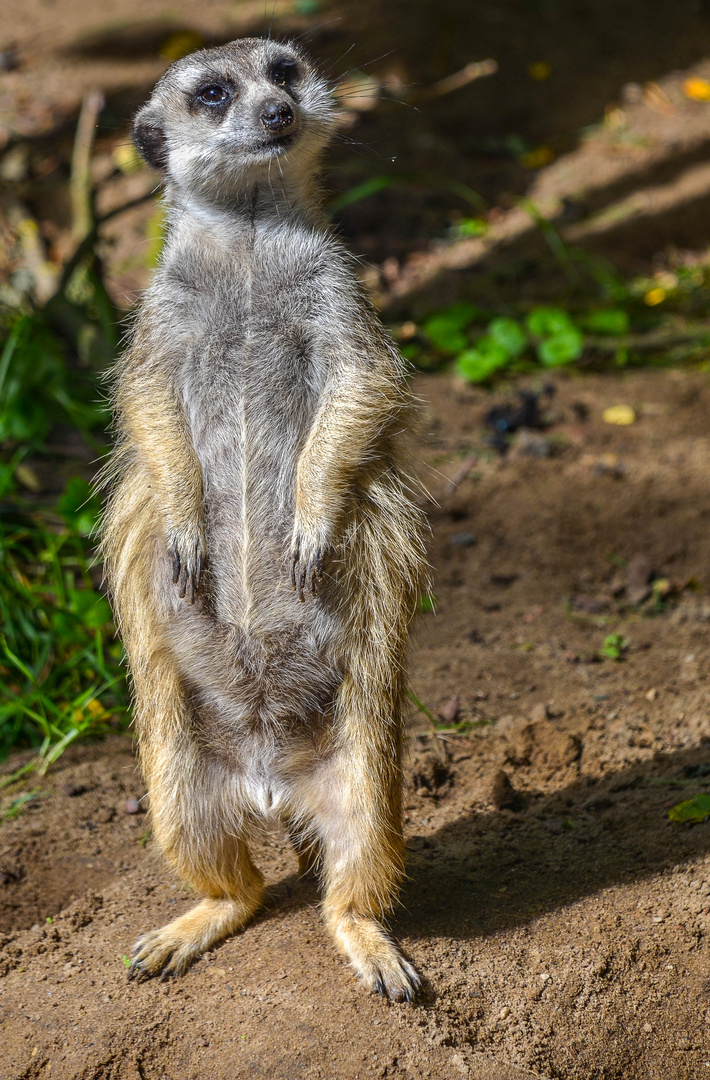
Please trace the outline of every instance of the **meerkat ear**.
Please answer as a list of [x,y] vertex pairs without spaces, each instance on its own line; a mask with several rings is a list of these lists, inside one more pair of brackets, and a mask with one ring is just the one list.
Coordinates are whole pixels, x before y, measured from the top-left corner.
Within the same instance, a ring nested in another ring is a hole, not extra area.
[[162,170],[166,168],[168,162],[167,147],[167,139],[164,131],[158,122],[156,117],[144,107],[135,117],[132,126],[131,133],[133,141],[144,160],[152,167],[158,170]]

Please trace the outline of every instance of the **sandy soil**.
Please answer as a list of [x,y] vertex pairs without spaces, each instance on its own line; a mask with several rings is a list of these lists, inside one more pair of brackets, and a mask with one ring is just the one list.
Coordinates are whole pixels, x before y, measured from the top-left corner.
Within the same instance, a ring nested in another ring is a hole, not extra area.
[[[0,1076],[69,1078],[392,1077],[559,1077],[568,1080],[694,1080],[710,1069],[710,824],[674,825],[668,807],[710,788],[707,672],[710,438],[707,431],[710,390],[704,376],[679,372],[557,378],[544,431],[518,434],[507,457],[486,449],[484,419],[491,397],[443,377],[422,379],[418,388],[428,398],[422,468],[441,499],[432,514],[437,611],[420,616],[413,649],[411,683],[420,699],[467,727],[434,734],[422,714],[413,714],[406,808],[410,876],[393,929],[428,981],[424,1001],[416,1007],[391,1006],[362,992],[332,948],[319,920],[315,885],[297,880],[294,856],[280,837],[267,837],[258,857],[271,884],[266,910],[252,926],[204,958],[179,983],[134,985],[126,980],[123,960],[137,934],[184,911],[192,902],[162,865],[150,837],[149,816],[126,813],[126,801],[144,796],[127,737],[75,749],[42,781],[26,782],[4,799],[36,793],[0,833],[1,1003],[4,1035]],[[602,408],[621,401],[637,408],[638,421],[626,429],[603,423]],[[613,632],[628,640],[625,660],[598,659],[605,638]],[[452,495],[445,482],[474,450],[480,458]],[[644,595],[644,578],[672,583],[663,605]]]

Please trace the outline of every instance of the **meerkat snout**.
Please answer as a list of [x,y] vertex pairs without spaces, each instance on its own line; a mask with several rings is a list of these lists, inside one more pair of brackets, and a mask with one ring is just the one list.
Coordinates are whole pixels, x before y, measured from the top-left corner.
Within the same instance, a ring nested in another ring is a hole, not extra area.
[[265,130],[270,133],[279,133],[294,123],[295,119],[293,110],[289,104],[285,102],[270,102],[263,109],[260,115],[260,121]]

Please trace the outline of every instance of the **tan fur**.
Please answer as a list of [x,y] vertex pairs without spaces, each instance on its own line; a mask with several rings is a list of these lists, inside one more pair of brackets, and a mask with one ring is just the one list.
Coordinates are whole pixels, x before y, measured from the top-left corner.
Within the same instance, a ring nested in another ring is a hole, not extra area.
[[[295,46],[249,39],[185,58],[172,65],[135,121],[135,139],[143,154],[165,173],[169,228],[163,262],[144,301],[130,348],[119,365],[115,394],[118,441],[109,473],[111,488],[103,529],[103,557],[135,688],[135,714],[156,839],[179,876],[205,897],[194,910],[137,941],[131,972],[136,977],[182,973],[201,952],[245,925],[260,903],[264,884],[249,855],[248,841],[262,825],[281,824],[292,836],[302,872],[315,867],[323,880],[325,924],[365,985],[398,1000],[412,1000],[420,979],[380,924],[395,899],[403,868],[401,797],[402,712],[407,631],[422,586],[424,561],[420,516],[412,501],[402,456],[411,405],[402,362],[360,290],[348,256],[321,217],[315,174],[333,123],[328,88]],[[290,140],[279,142],[272,128],[277,121]]]

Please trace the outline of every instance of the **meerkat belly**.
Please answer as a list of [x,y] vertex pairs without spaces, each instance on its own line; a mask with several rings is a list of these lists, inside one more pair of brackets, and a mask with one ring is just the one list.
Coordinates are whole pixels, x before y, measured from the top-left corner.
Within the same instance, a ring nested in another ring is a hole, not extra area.
[[249,336],[214,349],[211,367],[184,390],[195,447],[203,472],[207,554],[206,588],[210,603],[180,610],[173,634],[177,655],[185,654],[183,668],[204,708],[214,716],[212,732],[225,722],[228,730],[253,721],[283,723],[285,719],[326,716],[342,675],[336,661],[340,622],[335,605],[299,602],[289,577],[289,555],[295,508],[296,461],[315,414],[316,402],[289,348],[285,355],[272,345]]

